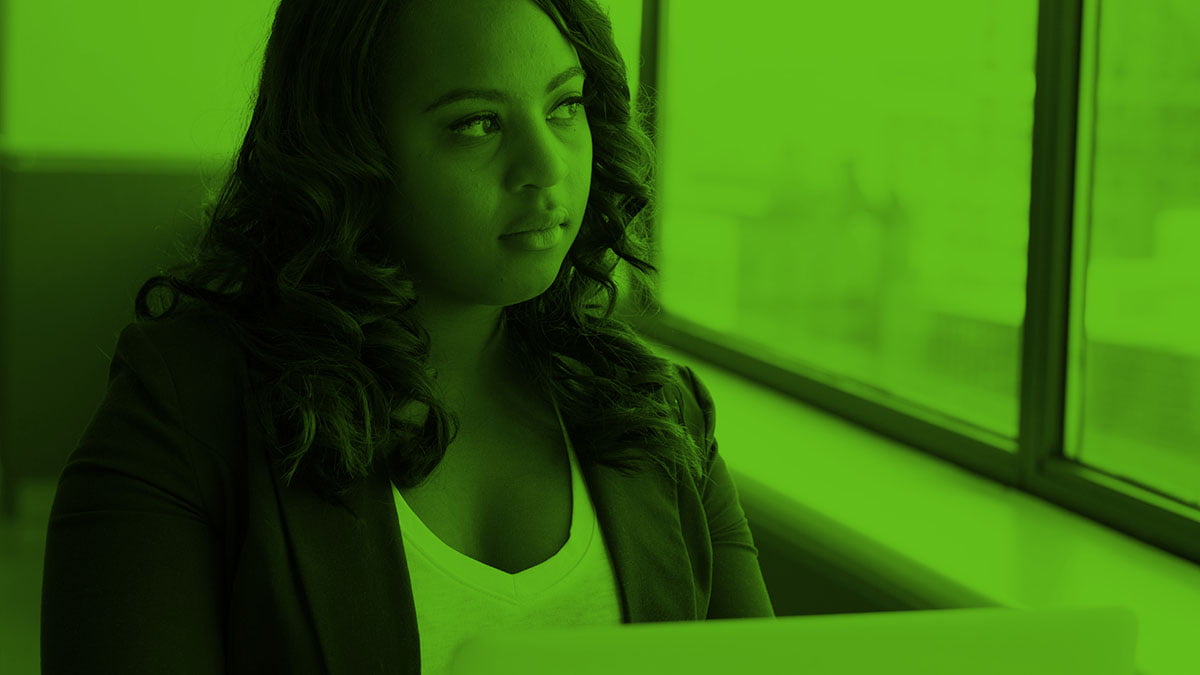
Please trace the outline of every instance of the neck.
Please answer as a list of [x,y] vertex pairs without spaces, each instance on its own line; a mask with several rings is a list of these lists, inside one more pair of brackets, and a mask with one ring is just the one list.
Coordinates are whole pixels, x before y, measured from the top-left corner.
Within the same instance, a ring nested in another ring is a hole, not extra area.
[[431,343],[428,367],[434,371],[436,379],[443,392],[449,396],[467,400],[495,390],[499,378],[510,377],[508,336],[502,316],[502,308],[485,306],[464,309],[426,308],[419,315],[419,319],[430,335]]

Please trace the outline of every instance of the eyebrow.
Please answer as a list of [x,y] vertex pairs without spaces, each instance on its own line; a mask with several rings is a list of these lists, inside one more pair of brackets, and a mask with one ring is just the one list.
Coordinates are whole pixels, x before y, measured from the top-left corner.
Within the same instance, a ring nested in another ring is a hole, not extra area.
[[[507,102],[511,100],[510,96],[504,92],[493,89],[459,88],[447,92],[425,108],[424,112],[427,113],[456,101],[466,99],[477,99]],[[586,77],[586,73],[581,67],[573,66],[560,73],[551,79],[547,86],[546,92],[547,96],[567,81],[575,77]]]

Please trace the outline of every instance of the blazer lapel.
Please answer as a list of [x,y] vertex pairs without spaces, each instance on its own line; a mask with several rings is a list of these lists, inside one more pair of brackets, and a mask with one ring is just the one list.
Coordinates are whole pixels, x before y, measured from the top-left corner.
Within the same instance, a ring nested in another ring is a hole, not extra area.
[[[679,487],[673,479],[657,469],[627,476],[612,468],[592,462],[580,461],[581,469],[596,509],[599,524],[620,589],[624,623],[695,620],[704,618],[697,605],[696,583],[689,554],[683,536],[678,502]],[[683,422],[676,383],[670,383],[654,394],[675,411],[678,421]],[[564,359],[562,364],[576,373],[592,373],[588,367],[572,359]],[[630,386],[641,387],[652,380],[643,374],[631,378]]]
[[[325,501],[300,479],[288,487],[280,481],[278,464],[268,455],[267,460],[279,505],[283,529],[292,549],[298,588],[305,598],[328,670],[332,675],[370,673],[419,673],[419,637],[413,595],[389,478],[382,467],[357,484],[342,507]],[[616,577],[624,623],[693,620],[699,619],[691,562],[680,528],[677,484],[659,470],[625,476],[615,469],[583,460],[581,466]]]
[[695,584],[689,557],[682,537],[677,504],[677,491],[672,479],[658,472],[626,476],[614,469],[589,462],[581,465],[596,511],[603,538],[608,548],[622,598],[623,623],[694,620],[698,618],[694,592]]
[[414,601],[389,480],[385,471],[373,471],[346,499],[346,507],[329,504],[299,480],[285,487],[273,470],[285,532],[293,549],[298,587],[307,600],[316,634],[329,672],[333,675],[369,673],[419,673],[419,638]]

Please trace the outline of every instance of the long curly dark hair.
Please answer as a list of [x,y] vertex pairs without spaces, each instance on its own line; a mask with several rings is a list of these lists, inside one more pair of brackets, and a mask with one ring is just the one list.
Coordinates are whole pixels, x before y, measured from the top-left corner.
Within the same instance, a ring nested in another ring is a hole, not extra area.
[[[394,0],[314,1],[282,0],[275,13],[252,117],[236,160],[216,199],[205,200],[201,236],[181,252],[185,261],[162,269],[139,288],[134,308],[138,320],[161,320],[175,312],[181,293],[187,305],[214,308],[267,379],[255,392],[256,412],[281,460],[287,485],[299,471],[324,498],[337,502],[381,460],[397,487],[420,486],[442,459],[459,428],[459,418],[438,400],[428,362],[431,336],[409,313],[417,301],[412,280],[380,243],[381,213],[397,170],[388,155],[381,115],[380,80],[392,31],[407,4]],[[613,39],[611,21],[593,0],[534,0],[576,49],[587,74],[584,91],[594,148],[592,186],[580,231],[551,287],[537,298],[504,308],[502,316],[522,368],[554,393],[581,461],[596,461],[626,473],[659,467],[677,479],[680,467],[699,478],[705,458],[661,392],[675,376],[672,363],[655,355],[628,324],[613,317],[619,291],[611,276],[620,258],[630,264],[636,291],[645,292],[653,282],[648,228],[654,205],[654,149],[641,112],[631,107],[625,65]],[[169,303],[160,315],[150,313],[147,297],[159,286],[169,289]],[[421,425],[405,413],[412,405],[428,408]],[[603,306],[592,301],[602,292],[608,296]]]

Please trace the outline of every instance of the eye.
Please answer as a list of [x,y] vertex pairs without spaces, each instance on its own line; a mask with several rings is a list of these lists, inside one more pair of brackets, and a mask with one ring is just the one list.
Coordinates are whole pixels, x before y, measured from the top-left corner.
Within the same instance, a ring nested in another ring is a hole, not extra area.
[[[493,113],[486,113],[469,118],[450,127],[451,131],[461,134],[464,131],[476,125],[489,120],[493,120],[493,125],[498,116]],[[577,95],[569,98],[560,103],[555,109],[558,109],[568,105],[575,105],[581,108],[585,106],[586,100],[584,96]],[[574,122],[578,116],[578,110],[567,119],[562,121],[569,123]],[[467,136],[471,138],[481,138],[484,136]]]

